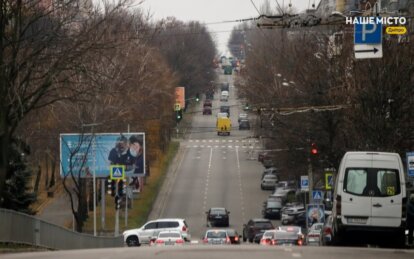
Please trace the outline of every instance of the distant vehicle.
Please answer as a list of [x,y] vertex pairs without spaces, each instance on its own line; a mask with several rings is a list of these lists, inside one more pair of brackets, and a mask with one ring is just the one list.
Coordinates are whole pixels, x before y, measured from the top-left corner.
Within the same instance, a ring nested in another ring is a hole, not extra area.
[[239,130],[250,130],[250,125],[249,120],[241,120],[239,123]]
[[264,203],[264,207],[262,211],[262,214],[264,218],[271,219],[279,219],[281,218],[282,202],[281,200],[271,199],[269,200],[268,200]]
[[274,235],[272,239],[271,240],[272,245],[281,246],[286,246],[284,245],[293,246],[302,246],[303,244],[303,239],[302,239],[297,235],[293,232],[286,231],[282,230],[278,230],[274,232]]
[[325,245],[330,245],[332,244],[333,234],[333,219],[332,215],[331,215],[327,217],[321,231],[321,237],[320,239],[321,245],[327,246]]
[[306,244],[309,245],[320,245],[321,241],[321,234],[324,223],[316,223],[312,225],[308,232],[306,236]]
[[333,224],[334,236],[333,243],[340,242],[345,232],[354,231],[370,233],[387,233],[389,238],[393,244],[400,246],[405,246],[405,223],[406,201],[407,197],[404,166],[398,153],[374,152],[347,152],[342,158],[337,175],[337,179],[335,183],[332,214],[334,220]]
[[240,123],[241,120],[246,120],[248,118],[248,114],[246,113],[240,113],[238,117],[238,122]]
[[260,242],[264,234],[264,232],[259,232],[261,233],[256,234],[253,239],[253,242],[257,244],[260,244]]
[[302,232],[302,227],[297,225],[292,225],[294,226],[279,226],[278,229],[281,230],[293,233],[297,234],[299,238],[303,240],[305,239],[304,234]]
[[263,172],[261,178],[262,179],[263,179],[265,175],[271,174],[276,175],[278,174],[278,169],[274,167],[269,167],[271,168],[266,168]]
[[233,69],[234,68],[230,65],[225,65],[223,69],[224,69],[224,74],[227,75],[232,75]]
[[227,230],[227,235],[229,236],[231,244],[240,244],[242,236],[238,234],[238,232],[236,230],[232,229],[227,229],[226,232]]
[[222,229],[213,229],[211,230],[207,230],[203,239],[203,243],[208,244],[216,245],[231,244],[231,241],[228,235],[226,230]]
[[249,242],[253,242],[254,237],[259,233],[263,233],[267,230],[274,229],[274,227],[270,220],[266,219],[262,219],[258,218],[260,219],[250,219],[247,224],[244,224],[243,229],[243,241],[249,240]]
[[142,244],[149,244],[152,239],[157,236],[160,232],[165,231],[171,231],[175,230],[180,232],[185,241],[189,241],[191,237],[187,223],[184,219],[176,218],[169,219],[161,219],[150,221],[145,224],[140,228],[123,231],[123,235],[124,241],[128,246],[139,246]]
[[223,91],[221,92],[220,101],[225,101],[227,102],[229,98],[229,92],[227,91]]
[[276,165],[275,160],[274,162],[273,158],[264,158],[262,161],[263,166],[266,168],[275,167]]
[[217,131],[217,135],[230,135],[231,129],[231,120],[227,117],[219,117],[218,116],[216,125]]
[[220,105],[220,112],[226,112],[230,117],[230,106],[226,105],[222,105],[221,107]]
[[208,99],[207,98],[204,102],[203,107],[212,107],[212,101]]
[[264,190],[273,190],[275,187],[278,181],[278,179],[277,175],[269,174],[264,176],[261,182],[261,189]]
[[260,241],[260,245],[267,245],[265,246],[271,245],[275,245],[275,242],[273,241],[275,233],[278,230],[269,230],[265,232],[264,232]]
[[223,91],[229,91],[229,85],[231,84],[227,83],[221,83],[220,90]]
[[305,223],[306,225],[306,212],[304,207],[302,206],[304,205],[301,205],[297,206],[288,208],[284,208],[282,211],[282,217],[281,222],[283,225],[294,224],[298,223],[298,221],[301,221],[301,217],[304,216]]
[[211,115],[212,114],[212,110],[211,107],[207,106],[206,105],[203,109],[203,115]]
[[230,212],[225,208],[210,208],[209,211],[206,212],[207,218],[207,225],[214,226],[212,227],[218,226],[222,226],[229,227],[229,216]]
[[152,245],[161,246],[181,245],[183,245],[185,241],[184,240],[180,232],[178,231],[161,231],[158,235],[154,242],[152,242]]
[[227,112],[221,112],[217,113],[217,118],[229,118],[229,116]]

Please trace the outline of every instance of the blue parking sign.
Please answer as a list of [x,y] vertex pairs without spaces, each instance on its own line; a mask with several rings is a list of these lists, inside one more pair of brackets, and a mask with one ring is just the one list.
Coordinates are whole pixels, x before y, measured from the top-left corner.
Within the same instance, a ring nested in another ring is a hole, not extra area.
[[382,42],[382,24],[380,23],[372,23],[374,24],[368,23],[370,24],[355,24],[354,27],[354,43],[357,44],[381,44]]

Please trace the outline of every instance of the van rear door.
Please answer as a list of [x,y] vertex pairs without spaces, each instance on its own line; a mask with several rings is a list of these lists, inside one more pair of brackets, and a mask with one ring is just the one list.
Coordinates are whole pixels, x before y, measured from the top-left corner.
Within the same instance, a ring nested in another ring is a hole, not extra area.
[[372,212],[371,210],[372,198],[371,196],[367,195],[366,191],[368,186],[369,174],[368,169],[364,168],[347,168],[345,172],[343,185],[342,200],[342,223],[348,225],[365,225],[365,226],[370,224],[369,220]]
[[401,225],[402,209],[402,193],[401,189],[400,178],[401,172],[396,169],[375,169],[374,167],[376,178],[376,183],[379,193],[376,193],[372,198],[372,216],[371,223],[373,226],[392,227],[398,227]]

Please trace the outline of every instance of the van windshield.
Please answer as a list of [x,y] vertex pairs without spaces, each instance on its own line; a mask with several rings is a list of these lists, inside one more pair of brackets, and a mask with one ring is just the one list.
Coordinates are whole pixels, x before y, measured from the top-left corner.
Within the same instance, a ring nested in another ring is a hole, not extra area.
[[398,195],[400,192],[400,188],[399,175],[398,170],[390,169],[366,168],[348,168],[345,173],[344,186],[345,191],[354,195],[382,197]]

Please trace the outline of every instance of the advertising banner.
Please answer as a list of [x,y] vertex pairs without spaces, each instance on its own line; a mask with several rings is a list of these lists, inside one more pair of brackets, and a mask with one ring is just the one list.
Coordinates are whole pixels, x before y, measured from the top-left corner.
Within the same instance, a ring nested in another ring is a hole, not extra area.
[[324,223],[325,221],[325,208],[323,204],[307,204],[306,207],[306,220],[308,228],[310,228],[313,224],[318,223]]
[[175,87],[175,103],[178,104],[179,104],[180,109],[185,109],[185,87]]
[[145,176],[145,133],[105,133],[101,134],[60,134],[60,158],[61,162],[60,173],[62,177],[72,175],[75,177],[93,177],[94,171],[97,178],[105,178],[110,176],[110,168],[114,165],[120,165],[125,167],[125,177],[138,177]]

